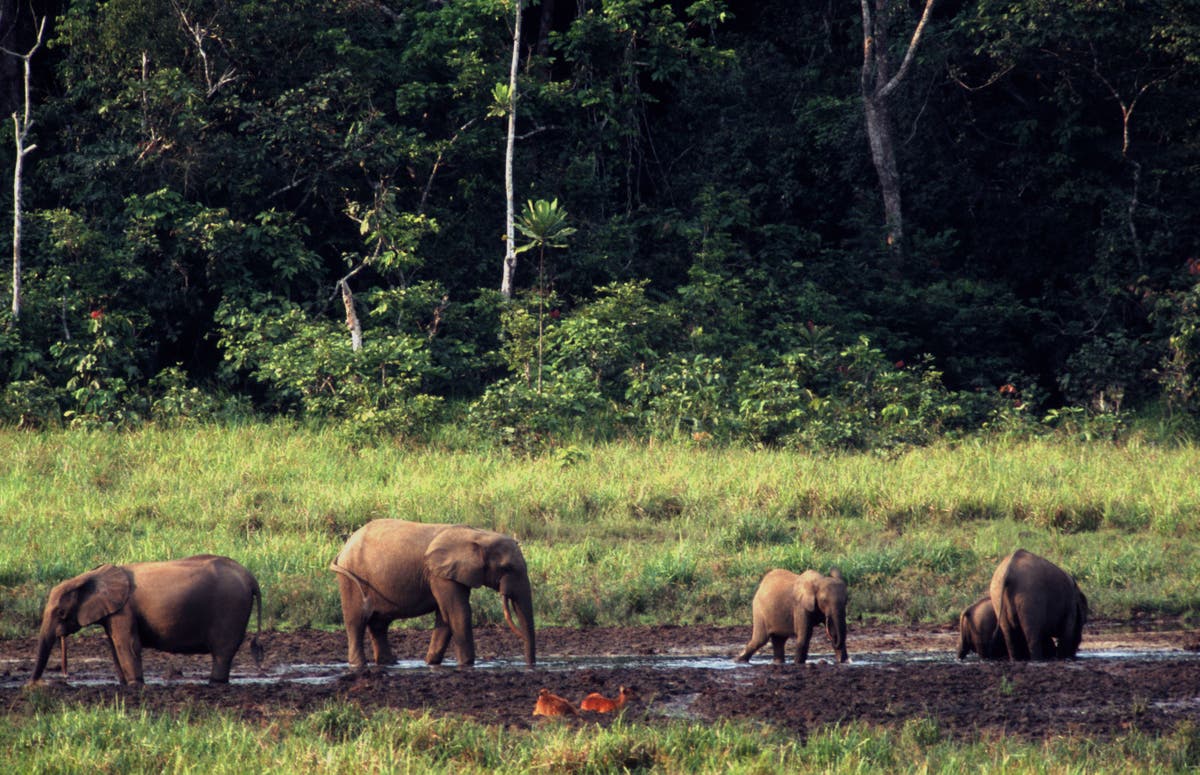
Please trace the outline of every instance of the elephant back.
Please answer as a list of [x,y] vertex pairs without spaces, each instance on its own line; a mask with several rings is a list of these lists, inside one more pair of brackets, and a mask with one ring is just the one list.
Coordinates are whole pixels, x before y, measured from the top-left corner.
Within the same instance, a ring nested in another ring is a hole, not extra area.
[[375,519],[362,526],[349,537],[333,563],[334,570],[348,571],[355,579],[376,590],[386,598],[395,600],[409,595],[413,590],[429,586],[424,567],[424,557],[431,542],[447,525],[420,523],[396,519]]

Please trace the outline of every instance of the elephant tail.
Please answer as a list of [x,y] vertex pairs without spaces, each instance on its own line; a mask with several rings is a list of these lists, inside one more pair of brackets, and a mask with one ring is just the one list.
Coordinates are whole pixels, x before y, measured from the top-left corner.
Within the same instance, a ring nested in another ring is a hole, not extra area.
[[259,641],[262,629],[262,600],[261,591],[256,582],[252,592],[257,611],[257,630],[250,643],[250,653],[255,662],[256,667],[261,673],[264,650]]
[[363,613],[368,616],[374,609],[373,597],[376,596],[387,604],[398,609],[403,608],[357,574],[340,564],[335,560],[329,564],[329,570],[341,575],[353,582],[357,587],[362,598]]

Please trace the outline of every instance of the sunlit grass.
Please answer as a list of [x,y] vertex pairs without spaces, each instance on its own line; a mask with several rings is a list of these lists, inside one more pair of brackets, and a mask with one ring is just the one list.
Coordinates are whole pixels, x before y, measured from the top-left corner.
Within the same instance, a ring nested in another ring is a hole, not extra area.
[[[1098,616],[1125,616],[1134,610],[1190,615],[1200,607],[1200,492],[1194,484],[1200,453],[1195,447],[1084,445],[1051,440],[981,443],[927,448],[887,457],[874,454],[838,455],[626,443],[585,445],[526,459],[498,451],[463,452],[384,445],[356,450],[337,433],[280,422],[237,427],[115,433],[0,433],[0,595],[0,636],[28,635],[52,583],[97,565],[211,552],[235,557],[259,576],[271,625],[338,626],[338,602],[328,563],[354,528],[377,516],[467,523],[520,537],[535,581],[539,624],[577,625],[654,622],[744,623],[757,579],[770,567],[841,567],[851,587],[851,616],[948,622],[985,587],[997,560],[1019,546],[1048,556],[1077,576]],[[494,595],[476,594],[479,616],[490,621],[501,617]]]
[[300,715],[286,714],[249,724],[224,711],[194,711],[165,715],[122,707],[39,707],[36,712],[9,715],[0,727],[0,764],[11,773],[119,772],[123,773],[370,772],[471,773],[510,772],[814,773],[835,772],[932,773],[1143,773],[1190,772],[1200,765],[1200,744],[1195,727],[1186,723],[1160,738],[1129,732],[1106,742],[1066,737],[1033,743],[993,733],[963,741],[949,738],[933,719],[912,719],[892,729],[854,723],[815,729],[805,738],[769,726],[729,722],[702,724],[682,720],[654,726],[622,721],[608,726],[547,724],[527,731],[490,727],[459,718],[390,710],[366,711],[354,705],[332,703]]

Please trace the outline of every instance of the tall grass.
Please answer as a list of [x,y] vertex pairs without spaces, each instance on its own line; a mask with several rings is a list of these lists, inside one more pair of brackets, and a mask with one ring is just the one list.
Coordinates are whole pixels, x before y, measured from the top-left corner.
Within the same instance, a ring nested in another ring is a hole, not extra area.
[[0,727],[0,766],[13,775],[84,772],[156,773],[342,772],[451,773],[530,772],[612,773],[633,772],[692,773],[838,772],[903,773],[1147,773],[1192,772],[1200,765],[1200,737],[1189,723],[1160,738],[1129,733],[1105,742],[1067,737],[1032,743],[998,735],[967,741],[950,739],[932,719],[913,719],[894,729],[855,724],[820,728],[803,740],[769,726],[727,722],[706,724],[684,721],[653,727],[619,721],[608,727],[550,724],[525,731],[489,727],[458,718],[440,718],[394,710],[365,711],[355,705],[331,704],[300,715],[284,715],[251,725],[224,711],[195,711],[172,716],[127,709],[118,704],[110,707],[49,707],[31,715],[9,715]]
[[[851,588],[851,614],[906,620],[948,621],[983,589],[997,560],[1019,546],[1049,557],[1077,576],[1098,616],[1124,616],[1135,610],[1190,614],[1200,609],[1200,487],[1195,486],[1200,454],[1196,447],[1086,445],[1046,440],[981,443],[923,449],[896,456],[836,455],[624,443],[579,447],[537,458],[389,446],[355,449],[335,433],[281,423],[126,433],[0,433],[0,632],[0,637],[30,634],[50,585],[96,565],[212,552],[237,558],[259,577],[272,624],[336,626],[340,618],[329,562],[352,530],[376,516],[467,523],[518,535],[535,579],[539,624],[577,625],[650,622],[743,623],[759,576],[770,567],[841,567]],[[497,622],[502,614],[494,595],[474,595],[481,617]]]

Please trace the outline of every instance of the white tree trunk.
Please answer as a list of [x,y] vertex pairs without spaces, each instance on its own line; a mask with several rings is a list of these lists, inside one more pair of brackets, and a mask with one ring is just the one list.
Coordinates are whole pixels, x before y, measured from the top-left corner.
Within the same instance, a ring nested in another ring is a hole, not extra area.
[[22,211],[21,207],[24,158],[36,149],[36,145],[27,145],[30,130],[32,126],[31,105],[31,59],[43,43],[46,21],[44,17],[39,23],[36,41],[27,53],[21,55],[4,49],[4,53],[21,59],[23,66],[23,113],[20,117],[15,111],[12,115],[14,127],[15,150],[13,194],[13,227],[12,296],[11,313],[14,321],[19,321],[22,309],[22,267],[21,244]]
[[515,191],[513,167],[517,113],[517,78],[518,74],[521,33],[521,22],[523,0],[515,0],[515,14],[509,88],[508,123],[505,160],[506,225],[505,240],[505,253],[500,293],[504,299],[512,298],[513,280],[517,260],[515,249]]

